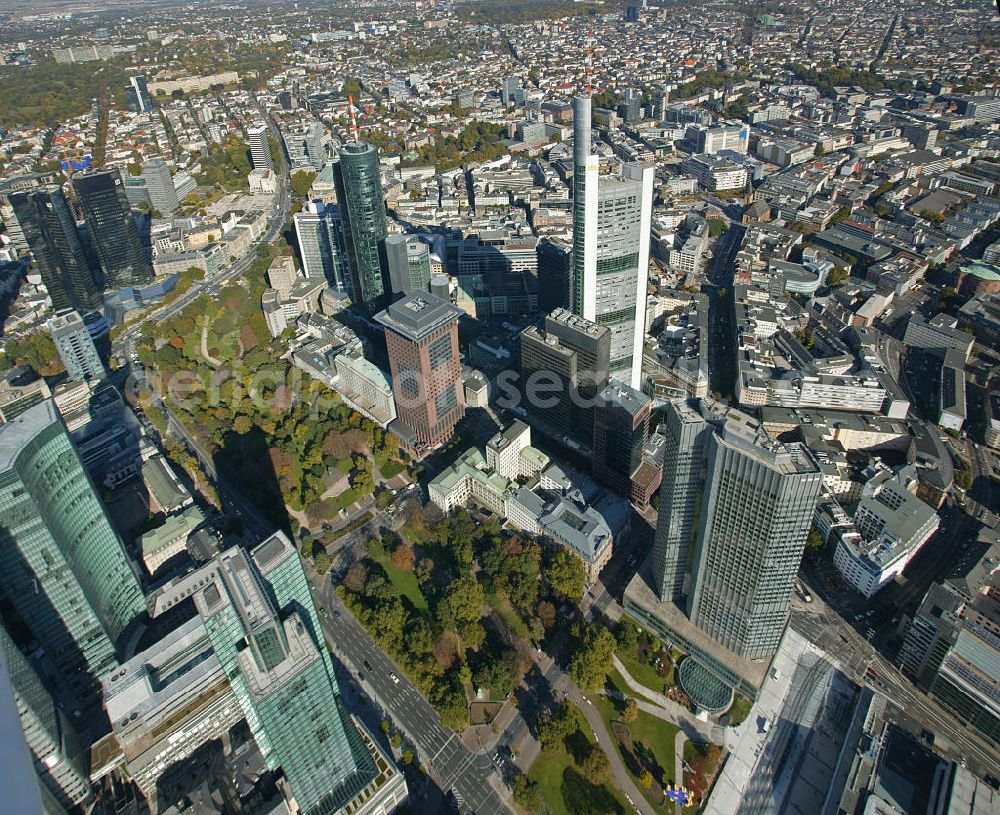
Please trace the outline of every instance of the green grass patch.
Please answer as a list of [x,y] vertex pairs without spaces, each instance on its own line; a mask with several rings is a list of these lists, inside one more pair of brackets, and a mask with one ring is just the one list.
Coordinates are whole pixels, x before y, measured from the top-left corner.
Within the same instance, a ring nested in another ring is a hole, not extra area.
[[735,727],[745,721],[752,707],[752,702],[743,696],[736,695],[732,706],[728,712],[730,725]]
[[506,597],[500,597],[496,602],[490,604],[515,635],[524,638],[530,638],[530,633],[528,627]]
[[358,498],[353,488],[349,487],[332,499],[332,508],[334,513],[346,508],[354,503]]
[[403,472],[406,468],[406,466],[400,462],[390,458],[384,465],[380,465],[379,469],[384,479],[388,480]]
[[369,545],[369,556],[383,567],[389,580],[400,594],[409,599],[416,610],[423,614],[428,614],[428,603],[420,588],[416,576],[411,572],[401,570],[394,565],[389,554],[383,550],[380,540],[372,540]]
[[[665,686],[673,686],[675,682],[673,665],[670,665],[666,677],[662,676],[652,664],[642,654],[643,642],[654,644],[647,652],[654,655],[663,647],[662,641],[638,625],[631,621],[640,632],[639,643],[634,649],[625,649],[616,646],[616,653],[630,675],[639,683],[654,691],[662,693]],[[669,661],[667,649],[663,648],[662,658]]]
[[[636,721],[624,723],[629,728],[634,748],[644,750],[662,770],[660,780],[668,784],[675,783],[675,740],[679,727],[639,709]],[[619,749],[619,753],[633,782],[642,790],[642,784],[616,738],[611,723],[622,720],[619,704],[605,696],[594,693],[589,696],[604,721],[605,725]],[[608,680],[607,687],[627,696],[635,696],[629,690],[624,680],[617,671],[612,671]],[[673,803],[656,807],[658,811],[673,812]],[[651,799],[650,805],[656,806]]]
[[541,752],[528,772],[529,779],[537,783],[550,815],[606,815],[610,813],[622,814],[631,811],[620,791],[608,785],[598,786],[591,784],[581,773],[571,750],[575,752],[585,745],[594,744],[594,739],[582,715],[577,709],[573,708],[579,729],[561,745],[555,746]]

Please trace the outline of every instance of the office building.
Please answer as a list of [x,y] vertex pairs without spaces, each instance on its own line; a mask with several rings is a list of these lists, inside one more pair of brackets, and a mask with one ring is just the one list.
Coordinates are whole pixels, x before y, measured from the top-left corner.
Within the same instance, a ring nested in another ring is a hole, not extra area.
[[429,245],[413,235],[391,235],[386,238],[385,245],[390,287],[393,294],[409,295],[418,292],[425,292],[429,290],[431,274]]
[[29,365],[16,365],[0,373],[0,423],[6,422],[34,406],[51,397],[51,392],[44,378],[40,377]]
[[748,179],[748,172],[746,167],[721,156],[706,153],[692,155],[682,163],[683,169],[694,177],[703,188],[712,192],[721,192],[742,191],[746,187]]
[[0,777],[4,798],[4,806],[12,812],[40,813],[44,811],[48,815],[66,815],[67,811],[42,783],[34,768],[34,760],[23,732],[13,686],[5,660],[0,656],[0,742],[3,746],[0,767]]
[[547,314],[556,309],[569,307],[570,274],[572,260],[572,247],[560,240],[548,238],[540,240],[537,247],[538,291],[538,307],[540,311]]
[[274,164],[270,147],[268,127],[263,123],[255,123],[247,128],[246,132],[252,163],[254,170],[267,170],[274,171]]
[[352,294],[355,304],[369,311],[375,310],[389,289],[384,257],[387,228],[377,149],[373,145],[363,142],[354,142],[343,145],[334,168],[336,191],[344,227],[344,239],[352,283]]
[[537,238],[513,236],[506,230],[487,230],[466,237],[449,246],[449,256],[454,250],[457,304],[480,319],[503,318],[509,315],[517,317],[525,313],[537,311],[538,302],[537,279],[538,271]]
[[341,291],[350,291],[350,278],[344,246],[342,224],[338,206],[317,201],[309,201],[302,210],[293,216],[303,273],[307,279],[326,280],[329,285]]
[[855,510],[853,526],[837,529],[833,562],[843,578],[866,598],[870,598],[900,575],[913,557],[938,529],[940,519],[934,509],[916,496],[917,484],[916,470],[906,466],[895,473],[887,469],[879,472],[864,485],[861,499]]
[[643,462],[643,453],[648,437],[651,400],[646,395],[619,382],[611,382],[600,394],[594,410],[594,427],[592,469],[594,477],[625,497],[630,497],[633,476]]
[[523,104],[524,96],[519,77],[513,76],[509,76],[502,79],[501,92],[501,101],[504,106],[517,105]]
[[148,89],[146,77],[141,75],[131,76],[126,91],[131,109],[136,112],[141,113],[150,112],[153,108],[153,101]]
[[675,400],[667,408],[667,446],[658,523],[651,560],[653,587],[662,602],[674,602],[686,593],[686,614],[695,627],[746,661],[765,659],[774,654],[785,627],[790,597],[821,484],[821,474],[804,445],[778,443],[764,433],[756,421],[735,410],[725,411],[706,400]]
[[[37,190],[11,193],[8,197],[11,221],[15,222],[34,261],[55,309],[72,308],[84,313],[99,307],[101,299],[99,287],[89,263],[77,230],[75,221],[62,189],[56,185],[48,185]],[[9,232],[14,224],[7,222]]]
[[103,272],[105,289],[135,288],[151,282],[154,276],[150,259],[143,244],[127,198],[121,176],[117,170],[99,172],[73,176],[73,186],[85,218],[89,234]]
[[4,627],[0,624],[0,658],[9,679],[22,731],[34,762],[35,771],[46,790],[59,804],[62,810],[71,810],[87,802],[92,795],[80,737],[42,682],[34,668],[12,640]]
[[143,166],[143,176],[152,209],[163,215],[167,215],[174,212],[179,204],[177,193],[169,168],[163,158],[155,157],[147,160]]
[[703,154],[716,154],[723,151],[731,151],[739,153],[746,153],[748,148],[749,128],[745,123],[723,124],[709,127],[702,124],[691,124],[686,128],[685,137],[694,144],[695,148],[693,152]]
[[[566,309],[557,309],[547,316],[542,326],[530,326],[520,335],[520,389],[523,406],[534,419],[549,432],[572,439],[578,444],[589,448],[593,442],[594,412],[597,396],[607,384],[610,361],[611,331]],[[540,398],[536,398],[533,383],[538,383]]]
[[191,596],[218,662],[270,771],[282,771],[284,792],[294,811],[309,815],[343,812],[389,813],[407,797],[401,774],[359,730],[341,703],[339,688],[310,591],[296,548],[279,532],[249,552],[236,547],[219,554],[209,564],[165,587],[155,598],[154,612],[162,611]]
[[687,582],[687,569],[698,526],[697,510],[700,505],[706,440],[711,431],[711,426],[697,409],[681,399],[669,402],[664,412],[665,445],[663,470],[665,476],[661,485],[658,517],[651,560],[654,588],[660,600],[681,604],[685,593]]
[[643,164],[624,164],[620,178],[599,177],[599,158],[591,152],[591,96],[583,95],[574,98],[573,263],[571,286],[571,307],[574,312],[611,329],[611,376],[636,389],[640,388],[649,260],[649,242],[654,176],[654,167]]
[[693,623],[735,653],[747,659],[764,659],[775,653],[787,620],[789,602],[821,484],[820,472],[803,445],[778,445],[751,424],[729,420],[708,438],[706,488],[692,565],[692,588],[688,600],[688,613]]
[[118,536],[52,401],[46,401],[0,426],[0,508],[4,541],[0,551],[0,589],[67,683],[85,691],[91,687],[90,681],[116,664],[115,644],[130,625],[145,613],[144,595]]
[[77,311],[68,309],[58,311],[55,317],[49,320],[47,327],[69,377],[76,380],[87,381],[106,378],[106,371],[87,327]]
[[619,105],[618,114],[625,124],[637,122],[640,118],[641,112],[641,102],[642,92],[634,88],[630,88],[625,90],[623,102]]
[[399,435],[407,445],[414,449],[432,448],[449,439],[465,410],[458,339],[458,323],[462,311],[430,293],[415,293],[375,315],[375,320],[384,326],[398,422],[401,426]]

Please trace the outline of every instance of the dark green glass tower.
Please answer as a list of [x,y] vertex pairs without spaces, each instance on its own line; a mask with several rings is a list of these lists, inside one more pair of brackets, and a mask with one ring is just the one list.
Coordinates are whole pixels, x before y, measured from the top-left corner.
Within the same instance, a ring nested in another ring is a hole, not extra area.
[[69,685],[84,693],[96,686],[96,678],[118,664],[114,644],[130,624],[145,613],[145,598],[118,536],[52,401],[47,400],[0,426],[0,593],[13,607]]
[[344,236],[351,273],[354,303],[373,312],[381,305],[381,299],[389,290],[385,249],[387,227],[377,151],[374,146],[365,142],[346,143],[341,149],[339,159],[335,166],[335,179],[338,199],[344,224]]
[[83,211],[92,242],[104,273],[106,289],[117,289],[142,285],[153,280],[152,265],[142,242],[125,193],[125,187],[117,170],[75,176],[73,186]]
[[96,282],[77,232],[76,224],[62,189],[56,185],[48,185],[38,190],[11,193],[7,199],[56,309],[72,308],[84,314],[98,307],[101,301],[100,291]]

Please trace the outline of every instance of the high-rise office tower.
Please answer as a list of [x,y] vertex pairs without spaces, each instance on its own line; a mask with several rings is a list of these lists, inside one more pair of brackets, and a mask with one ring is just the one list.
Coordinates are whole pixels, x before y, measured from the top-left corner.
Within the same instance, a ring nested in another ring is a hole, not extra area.
[[134,111],[139,113],[148,112],[153,109],[153,102],[148,90],[147,81],[145,76],[138,75],[130,77],[127,92],[130,104]]
[[501,88],[501,96],[503,105],[508,106],[512,104],[517,105],[523,103],[524,95],[521,86],[520,78],[516,76],[503,77]]
[[152,208],[162,214],[169,214],[175,211],[179,204],[176,189],[168,166],[162,158],[155,157],[147,160],[143,166],[143,176]]
[[391,290],[393,294],[409,295],[418,292],[425,292],[429,290],[431,274],[429,245],[416,236],[395,234],[387,237],[385,242],[387,262]]
[[643,461],[643,453],[648,437],[651,400],[644,394],[619,382],[611,382],[601,393],[594,411],[594,424],[592,469],[594,477],[607,484],[624,497],[631,497],[632,476]]
[[0,660],[9,678],[23,734],[35,764],[35,770],[46,790],[58,803],[62,810],[71,810],[90,799],[91,788],[79,735],[64,715],[30,663],[17,647],[4,628],[0,625]]
[[[610,330],[564,309],[557,309],[547,316],[542,327],[530,326],[520,335],[521,375],[519,385],[524,406],[531,415],[555,430],[589,447],[593,442],[594,414],[597,396],[607,384],[611,341]],[[544,391],[542,400],[534,398],[532,382],[551,383]]]
[[242,548],[230,548],[192,576],[181,579],[192,588],[195,607],[204,622],[213,647],[270,770],[281,769],[298,811],[308,815],[338,812],[380,775],[374,760],[340,702],[340,692],[305,575],[295,548],[279,533],[248,553]]
[[619,106],[619,115],[625,123],[632,123],[640,120],[641,103],[642,93],[636,89],[630,88],[625,90],[623,102]]
[[367,142],[352,142],[342,146],[334,171],[337,196],[344,225],[344,235],[352,281],[352,293],[356,304],[371,311],[378,307],[380,300],[389,289],[384,257],[387,228],[377,149]]
[[55,308],[75,308],[83,314],[98,307],[101,301],[100,290],[89,263],[67,201],[61,188],[56,185],[49,185],[37,190],[11,193],[8,197],[10,212],[35,262]]
[[306,135],[306,153],[310,163],[317,172],[322,169],[326,161],[326,152],[324,140],[324,127],[321,122],[315,121],[309,125]]
[[416,449],[435,446],[449,439],[465,410],[458,342],[458,320],[464,312],[432,294],[420,292],[398,301],[376,315],[375,319],[384,326],[398,421],[408,433],[407,444]]
[[659,511],[651,560],[655,591],[662,601],[683,602],[689,559],[698,525],[697,511],[701,502],[705,461],[705,443],[713,428],[699,410],[682,399],[669,402],[664,412],[665,445],[664,452],[664,478],[660,488]]
[[624,164],[619,178],[599,177],[599,158],[591,152],[591,98],[589,94],[574,97],[573,260],[571,284],[571,307],[575,313],[612,329],[611,376],[635,388],[640,389],[648,278],[649,244],[654,175],[654,167],[644,164]]
[[74,176],[73,186],[82,209],[93,246],[103,270],[105,287],[112,290],[145,284],[154,278],[150,257],[141,240],[138,228],[132,214],[120,173],[116,169]]
[[717,412],[704,400],[672,402],[667,423],[669,437],[653,561],[653,578],[663,596],[676,594],[679,570],[686,568],[690,556],[690,584],[687,591],[686,612],[693,625],[739,656],[753,661],[774,655],[786,626],[789,602],[821,484],[821,472],[806,448],[799,444],[780,444],[765,434],[756,421],[736,411]]
[[350,292],[350,276],[348,271],[343,239],[343,227],[338,207],[334,205],[325,205],[320,201],[309,201],[301,211],[293,216],[303,273],[308,279],[326,279],[331,286],[339,290]]
[[49,321],[47,327],[62,361],[70,378],[81,381],[104,379],[106,375],[106,370],[101,360],[88,328],[77,311],[69,309],[59,311]]
[[0,590],[68,683],[85,692],[95,686],[96,677],[116,664],[115,644],[131,623],[145,613],[144,595],[118,536],[52,401],[47,400],[0,426]]
[[264,169],[273,171],[274,167],[268,135],[268,127],[263,123],[256,123],[247,128],[248,147],[250,151],[253,169],[258,170]]
[[570,274],[572,259],[572,250],[570,245],[558,239],[546,238],[539,241],[537,248],[538,262],[538,308],[544,313],[548,313],[558,308],[567,308],[569,304]]

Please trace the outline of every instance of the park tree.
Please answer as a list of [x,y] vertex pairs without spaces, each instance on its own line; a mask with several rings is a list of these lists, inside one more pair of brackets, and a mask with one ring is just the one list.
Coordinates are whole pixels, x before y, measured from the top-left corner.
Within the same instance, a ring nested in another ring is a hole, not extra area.
[[633,722],[637,719],[638,713],[638,706],[636,701],[634,698],[630,697],[626,700],[622,714],[622,719],[627,723]]
[[573,653],[570,659],[569,674],[572,680],[584,690],[595,690],[603,685],[611,668],[615,642],[611,632],[602,625],[586,623],[581,621],[574,624],[571,632],[573,640]]
[[543,749],[549,749],[560,744],[578,728],[572,709],[568,703],[562,702],[553,712],[542,714],[535,725],[538,737]]
[[349,591],[355,594],[360,594],[364,593],[368,575],[367,569],[362,562],[356,562],[349,567],[343,581],[344,587]]
[[438,605],[438,616],[447,627],[457,630],[462,625],[479,621],[484,600],[484,594],[482,588],[474,576],[467,575],[457,579],[447,588],[443,597]]
[[606,755],[597,744],[591,746],[590,750],[584,758],[581,765],[581,770],[589,782],[597,786],[601,786],[609,780],[610,774],[610,764]]
[[519,773],[513,780],[512,785],[513,797],[517,804],[528,812],[535,813],[545,812],[545,802],[537,783],[529,779],[526,775]]
[[581,559],[565,548],[560,548],[550,558],[546,574],[550,585],[556,593],[576,603],[582,598],[586,579],[586,573]]
[[407,572],[413,570],[415,557],[413,548],[407,542],[400,542],[392,551],[391,559],[396,568]]

